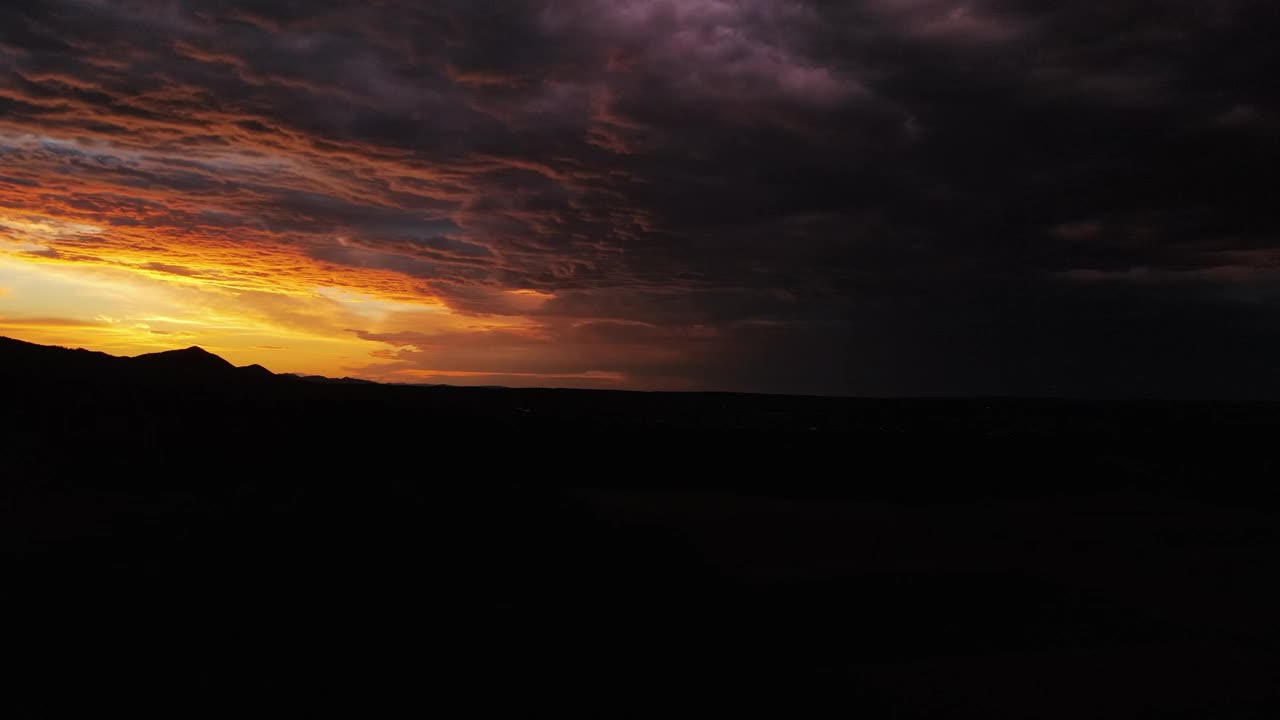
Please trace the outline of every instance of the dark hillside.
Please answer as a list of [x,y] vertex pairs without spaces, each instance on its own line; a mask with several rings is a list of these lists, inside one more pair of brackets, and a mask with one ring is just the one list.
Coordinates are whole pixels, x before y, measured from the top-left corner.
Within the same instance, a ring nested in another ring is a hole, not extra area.
[[292,715],[430,711],[464,702],[474,715],[680,716],[733,713],[886,717],[1252,717],[1272,699],[1280,642],[1276,470],[1272,444],[1280,419],[1276,405],[985,399],[901,400],[416,387],[324,382],[239,368],[196,348],[129,359],[0,340],[4,600],[25,632],[23,685],[39,690],[24,716],[66,718],[104,704],[188,716],[221,716],[250,707]]

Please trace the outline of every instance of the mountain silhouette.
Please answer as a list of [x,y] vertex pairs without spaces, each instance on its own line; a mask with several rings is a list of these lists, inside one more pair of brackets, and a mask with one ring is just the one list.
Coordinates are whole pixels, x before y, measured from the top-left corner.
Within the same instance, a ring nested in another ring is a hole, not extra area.
[[30,378],[43,376],[87,379],[91,378],[148,381],[178,381],[252,379],[274,378],[275,374],[258,364],[239,368],[223,358],[197,346],[184,349],[145,354],[134,357],[113,356],[100,352],[34,344],[0,336],[0,375],[18,375]]
[[137,367],[174,372],[207,373],[214,372],[226,372],[236,369],[230,362],[199,347],[195,346],[184,349],[140,355],[132,358],[132,364]]
[[249,377],[266,378],[276,376],[271,371],[259,364],[246,365],[235,369],[240,375]]
[[0,373],[23,376],[40,375],[76,375],[87,372],[108,372],[120,366],[122,359],[105,353],[78,349],[74,350],[35,344],[0,336]]
[[363,385],[369,385],[378,384],[372,381],[347,377],[339,378],[333,378],[317,375],[307,375],[287,374],[283,376],[312,383],[328,384]]

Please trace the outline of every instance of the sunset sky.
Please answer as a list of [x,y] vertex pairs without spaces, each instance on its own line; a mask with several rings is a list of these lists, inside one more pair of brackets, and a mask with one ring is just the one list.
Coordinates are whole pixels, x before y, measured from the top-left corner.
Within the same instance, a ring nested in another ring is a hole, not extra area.
[[1044,0],[369,0],[6,0],[0,8],[0,335],[128,355],[199,345],[238,364],[260,363],[273,370],[411,382],[839,394],[1100,394],[1280,396],[1280,74],[1277,3],[1254,0],[1059,2]]

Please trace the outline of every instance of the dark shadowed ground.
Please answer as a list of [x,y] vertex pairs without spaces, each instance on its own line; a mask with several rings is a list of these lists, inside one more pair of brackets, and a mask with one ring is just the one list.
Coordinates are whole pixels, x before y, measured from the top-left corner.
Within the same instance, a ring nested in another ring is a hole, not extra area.
[[842,400],[764,396],[426,388],[323,383],[233,367],[196,350],[132,361],[0,341],[3,602],[12,636],[14,717],[80,717],[91,714],[370,716],[398,715],[647,717],[724,715],[1007,718],[1274,717],[1280,643],[1275,439],[1278,405],[996,400]]

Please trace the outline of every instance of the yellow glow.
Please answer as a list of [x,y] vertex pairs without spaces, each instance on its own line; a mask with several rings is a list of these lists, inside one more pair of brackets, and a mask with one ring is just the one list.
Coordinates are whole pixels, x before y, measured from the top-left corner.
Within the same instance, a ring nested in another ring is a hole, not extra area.
[[384,362],[369,354],[382,346],[361,340],[346,330],[356,315],[344,301],[254,293],[232,293],[221,288],[200,286],[182,279],[165,280],[126,269],[28,261],[23,258],[0,254],[0,281],[8,291],[0,305],[0,332],[38,343],[89,347],[115,354],[130,355],[199,345],[239,365],[258,363],[278,372],[344,374],[349,367],[364,367]]
[[353,329],[388,334],[409,331],[431,333],[477,333],[528,327],[523,318],[489,318],[483,321],[454,313],[434,298],[422,297],[416,303],[328,285],[303,292],[294,284],[284,284],[279,292],[239,289],[196,278],[153,271],[135,265],[72,262],[28,255],[12,244],[0,245],[0,333],[36,343],[88,348],[119,355],[134,355],[199,345],[237,365],[260,364],[276,372],[362,377],[395,382],[415,382],[446,379],[523,378],[534,384],[560,380],[593,380],[608,384],[623,379],[607,372],[575,375],[408,370],[398,366],[383,343],[360,339]]
[[[264,146],[228,127],[245,152],[203,149],[193,161],[215,186],[225,177],[240,176],[271,190],[226,192],[126,182],[110,167],[83,173],[63,173],[65,162],[36,153],[49,144],[73,153],[103,153],[124,163],[155,166],[161,175],[175,171],[126,143],[97,139],[50,138],[41,133],[8,133],[0,118],[0,144],[45,158],[22,170],[31,182],[9,186],[0,198],[0,334],[32,342],[86,348],[127,356],[199,345],[237,365],[260,364],[273,371],[406,382],[455,380],[464,383],[615,385],[627,379],[618,372],[571,372],[583,366],[577,349],[555,343],[547,327],[557,322],[544,306],[557,295],[533,289],[505,290],[483,277],[446,303],[416,269],[433,265],[359,236],[359,226],[298,230],[293,216],[277,222],[263,207],[274,191],[304,193],[338,204],[382,209],[385,202],[369,178],[386,178],[388,186],[460,204],[468,193],[456,187],[462,170],[434,170],[390,156],[333,145],[321,154],[309,142],[281,137]],[[456,369],[435,372],[432,364]],[[479,366],[488,372],[463,372]]]

